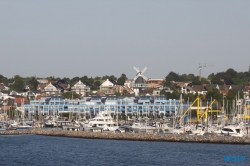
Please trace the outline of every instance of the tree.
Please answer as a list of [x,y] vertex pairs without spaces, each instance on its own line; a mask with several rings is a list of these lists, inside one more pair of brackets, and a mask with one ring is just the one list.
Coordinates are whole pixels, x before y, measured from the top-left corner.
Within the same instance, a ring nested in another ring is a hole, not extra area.
[[22,91],[24,88],[25,83],[23,79],[23,78],[18,75],[15,75],[14,78],[14,82],[11,86],[10,89],[16,91]]
[[52,82],[60,80],[60,78],[55,78],[54,76],[51,76],[46,78],[49,82]]
[[3,81],[4,76],[0,74],[0,82],[4,82]]
[[166,76],[165,80],[168,81],[179,81],[180,79],[177,73],[176,73],[172,71]]
[[71,79],[67,77],[65,77],[61,80],[64,80],[68,82],[69,84],[71,81]]
[[37,90],[38,85],[39,83],[35,77],[31,77],[30,82],[29,80],[30,90]]
[[223,94],[222,93],[221,94],[219,90],[215,88],[216,89],[210,88],[209,88],[206,94],[206,98],[207,100],[211,100],[212,99],[210,98],[215,99],[221,103],[222,103],[223,98]]
[[98,79],[97,81],[95,81],[93,86],[93,90],[98,90],[100,85],[101,85],[101,83]]
[[103,76],[102,79],[105,80],[107,79],[112,80],[117,80],[117,78],[113,75],[109,75],[111,76],[105,75],[107,76]]
[[101,82],[98,80],[94,82],[94,85],[98,87],[101,85]]
[[125,82],[127,78],[125,74],[123,74],[118,78],[117,83],[119,85],[124,85]]
[[221,81],[220,77],[216,75],[216,76],[211,79],[211,83],[214,84],[223,85],[225,83]]
[[244,80],[243,80],[239,78],[232,78],[233,84],[236,85],[240,85],[244,84]]
[[81,97],[75,92],[66,92],[62,94],[63,99],[72,99],[73,96],[73,99],[78,99]]
[[88,80],[89,78],[85,75],[79,79],[83,82],[88,82]]

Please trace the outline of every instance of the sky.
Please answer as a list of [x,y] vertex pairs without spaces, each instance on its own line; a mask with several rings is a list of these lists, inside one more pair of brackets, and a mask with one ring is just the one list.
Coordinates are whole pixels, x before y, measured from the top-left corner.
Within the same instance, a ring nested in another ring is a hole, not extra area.
[[172,71],[179,74],[191,74],[199,75],[199,65],[206,66],[201,69],[201,76],[206,77],[212,73],[224,72],[231,67],[238,72],[248,71],[250,64],[249,58],[250,48],[250,0],[237,1],[233,0],[211,0],[207,1],[193,0],[78,0],[71,1],[67,0],[10,0],[1,0],[0,5],[0,74],[8,78],[18,75],[25,77],[35,76],[40,77],[47,77],[51,76],[63,78],[81,77],[85,75],[92,77],[110,75],[120,77],[123,72],[129,78],[135,78],[136,72],[132,67],[136,67],[143,71],[143,67],[148,67],[144,74],[148,78],[163,79]]

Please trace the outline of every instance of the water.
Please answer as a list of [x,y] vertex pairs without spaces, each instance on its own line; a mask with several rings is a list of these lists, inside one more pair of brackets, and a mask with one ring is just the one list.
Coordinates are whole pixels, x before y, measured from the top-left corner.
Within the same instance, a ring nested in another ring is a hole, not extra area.
[[[14,135],[12,136],[0,136],[0,166],[5,165],[18,166],[22,165],[43,166],[51,165],[56,166],[61,166],[80,165],[78,166],[93,165],[95,166],[100,165],[137,165],[141,166],[154,165],[211,165],[250,165],[250,156],[249,145],[210,144],[192,143],[157,142],[126,141],[116,140],[87,139],[77,138],[57,137],[33,135]],[[235,156],[240,156],[244,155],[246,159],[244,162],[230,163],[224,161],[224,155]]]

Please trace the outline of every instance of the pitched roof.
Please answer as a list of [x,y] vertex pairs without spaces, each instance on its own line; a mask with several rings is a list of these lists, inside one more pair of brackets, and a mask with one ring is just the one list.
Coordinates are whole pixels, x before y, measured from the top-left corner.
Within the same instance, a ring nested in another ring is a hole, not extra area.
[[207,90],[206,86],[200,85],[193,85],[192,88],[194,91],[204,91],[205,90],[206,91]]

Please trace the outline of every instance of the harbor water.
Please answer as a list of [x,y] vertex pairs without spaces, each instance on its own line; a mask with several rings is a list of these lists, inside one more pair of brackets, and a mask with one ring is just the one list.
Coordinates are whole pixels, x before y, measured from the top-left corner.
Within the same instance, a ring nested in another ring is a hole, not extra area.
[[[98,139],[68,138],[70,137],[58,137],[35,135],[2,135],[0,138],[0,157],[1,155],[0,165],[12,166],[17,165],[33,165],[31,166],[42,165],[64,166],[75,165],[79,166],[88,165],[140,165],[190,165],[250,165],[250,156],[249,145],[212,144],[200,143],[161,142],[135,141],[112,140]],[[244,156],[244,160],[234,161],[225,160],[225,157],[240,157]]]

